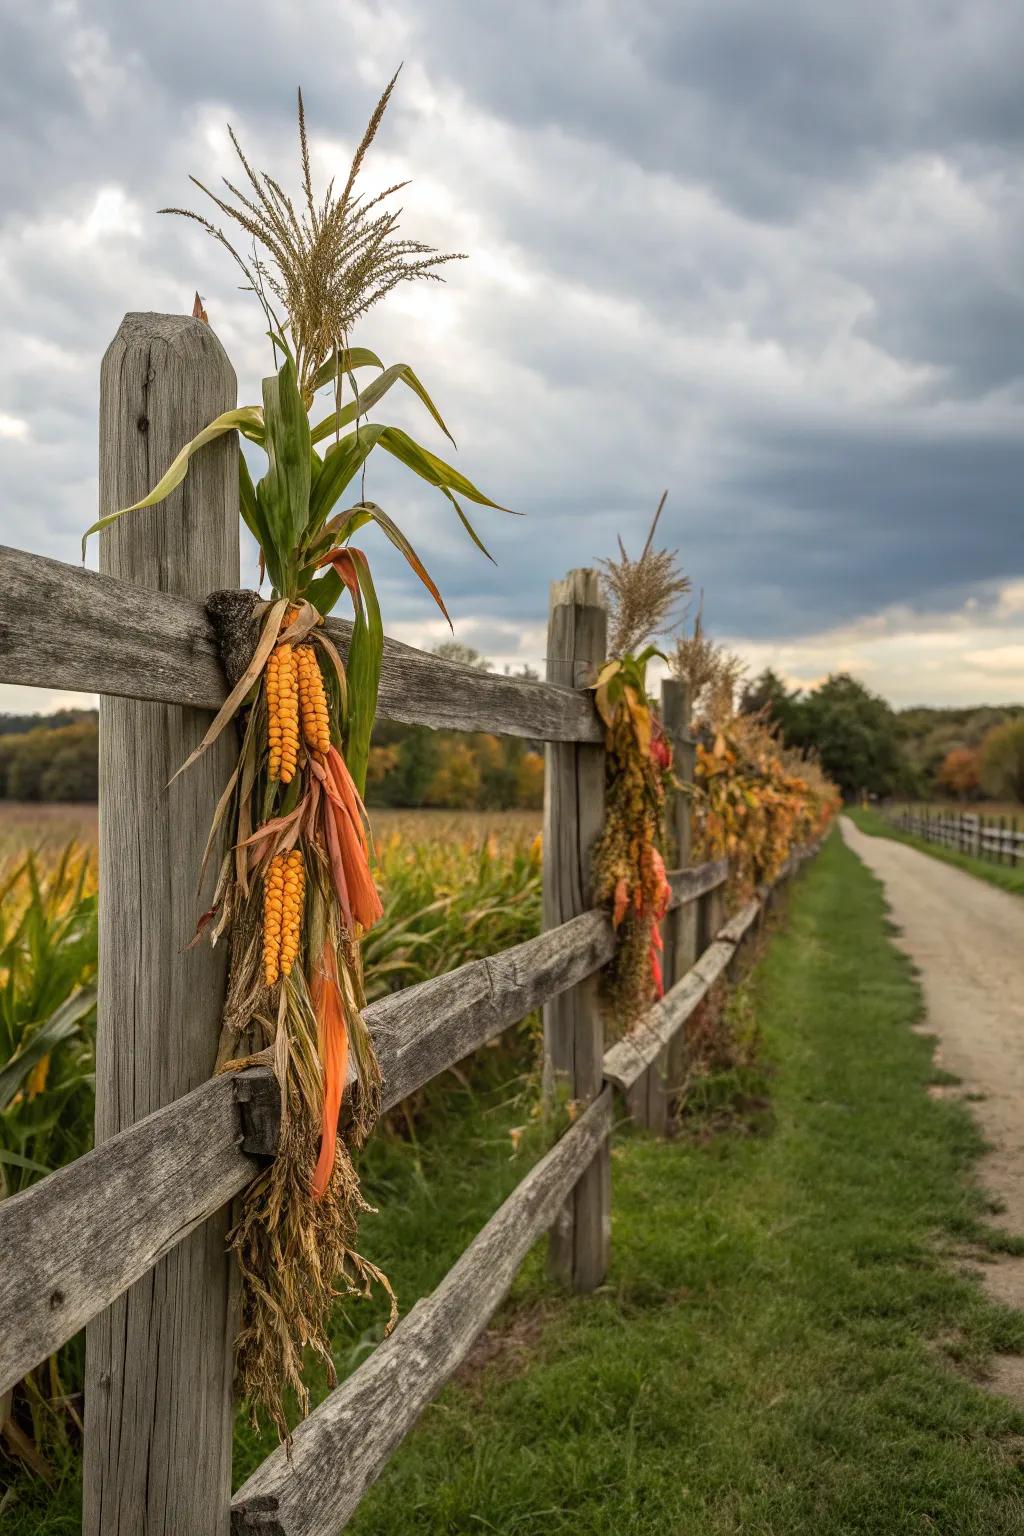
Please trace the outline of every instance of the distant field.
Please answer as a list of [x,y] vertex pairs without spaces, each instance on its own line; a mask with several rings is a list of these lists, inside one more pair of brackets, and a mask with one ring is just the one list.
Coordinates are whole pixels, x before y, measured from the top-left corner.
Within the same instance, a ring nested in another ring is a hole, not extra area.
[[[396,835],[411,842],[483,842],[490,837],[517,842],[531,840],[541,830],[542,812],[521,810],[501,811],[401,810],[383,809],[371,811],[371,824],[376,842],[384,845]],[[38,804],[0,801],[0,863],[31,849],[53,851],[73,839],[93,847],[97,840],[97,807],[92,804]]]
[[47,804],[0,801],[0,863],[31,850],[53,851],[73,840],[95,847],[97,840],[98,812],[96,804]]

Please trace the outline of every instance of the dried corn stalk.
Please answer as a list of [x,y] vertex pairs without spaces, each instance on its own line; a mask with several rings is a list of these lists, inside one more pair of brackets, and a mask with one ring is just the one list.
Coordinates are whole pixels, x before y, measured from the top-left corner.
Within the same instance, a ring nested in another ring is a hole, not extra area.
[[[303,1351],[308,1346],[333,1376],[326,1322],[337,1285],[359,1295],[388,1280],[353,1247],[363,1202],[351,1156],[373,1127],[380,1106],[380,1072],[364,1020],[360,941],[383,911],[370,868],[370,846],[362,797],[380,672],[384,630],[368,560],[350,539],[374,523],[402,553],[447,617],[439,592],[403,532],[365,493],[343,512],[334,509],[377,445],[443,492],[479,546],[457,497],[495,507],[468,479],[399,429],[367,421],[366,414],[397,381],[411,389],[447,434],[438,410],[408,364],[385,367],[370,350],[349,346],[348,326],[401,280],[434,276],[441,258],[420,243],[396,239],[397,217],[352,193],[356,178],[390,95],[392,81],[373,114],[342,193],[314,201],[300,95],[303,191],[298,210],[272,177],[253,171],[233,139],[252,192],[213,201],[255,241],[255,257],[242,265],[267,318],[280,368],[263,383],[263,404],[225,412],[183,449],[141,507],[159,503],[185,478],[193,453],[233,429],[267,452],[268,468],[257,485],[240,457],[240,514],[259,544],[261,565],[272,583],[253,653],[194,758],[237,718],[241,737],[240,759],[219,804],[206,859],[222,844],[213,900],[199,927],[215,942],[228,933],[232,957],[219,1061],[223,1070],[261,1060],[272,1065],[281,1087],[282,1119],[278,1154],[247,1191],[232,1239],[243,1279],[242,1327],[237,1347],[238,1381],[255,1414],[262,1409],[286,1437],[284,1394],[291,1387],[304,1413]],[[323,617],[346,592],[355,613],[347,666],[322,630]],[[314,425],[309,415],[321,388],[330,389],[329,412]],[[358,392],[353,377],[367,368],[379,375]],[[88,532],[98,531],[135,507],[104,515]],[[222,231],[199,219],[238,258]],[[354,399],[341,403],[346,381]]]

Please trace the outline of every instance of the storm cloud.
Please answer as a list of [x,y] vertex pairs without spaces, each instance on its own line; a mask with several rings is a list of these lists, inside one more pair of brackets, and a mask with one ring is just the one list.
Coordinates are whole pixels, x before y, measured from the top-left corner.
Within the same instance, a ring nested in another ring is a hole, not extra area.
[[[421,372],[459,441],[458,465],[526,519],[481,511],[478,525],[498,564],[480,558],[442,503],[391,465],[373,466],[369,492],[407,525],[447,596],[460,635],[502,661],[540,658],[548,580],[612,550],[617,532],[637,546],[663,486],[671,491],[663,526],[704,598],[711,628],[797,674],[802,643],[813,673],[837,632],[837,658],[871,631],[871,683],[896,696],[973,697],[995,679],[1003,696],[1024,692],[1024,675],[1005,664],[1024,640],[1024,614],[1005,594],[1024,574],[1020,505],[1024,466],[1024,30],[1003,0],[865,0],[857,6],[747,0],[481,4],[399,0],[383,13],[367,4],[128,4],[126,0],[42,3],[3,10],[0,374],[0,539],[71,561],[94,507],[98,362],[125,309],[187,310],[197,286],[239,372],[241,398],[256,399],[265,357],[260,318],[215,245],[154,209],[195,197],[186,175],[230,172],[229,120],[257,163],[295,180],[294,86],[304,87],[318,178],[342,169],[379,90],[401,58],[406,68],[365,175],[371,188],[411,175],[403,220],[410,233],[470,255],[440,288],[404,289],[368,321],[362,340]],[[970,614],[972,657],[990,645],[1005,663],[971,673],[911,670],[888,682],[876,634],[959,633]],[[442,637],[429,605],[388,547],[375,548],[389,629],[420,644]],[[444,452],[407,403],[394,416]]]

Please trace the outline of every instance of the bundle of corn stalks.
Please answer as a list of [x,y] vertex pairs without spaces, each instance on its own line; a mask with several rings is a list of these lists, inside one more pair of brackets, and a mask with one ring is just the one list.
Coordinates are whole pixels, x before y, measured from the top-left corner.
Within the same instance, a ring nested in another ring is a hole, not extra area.
[[[207,847],[207,862],[222,844],[214,896],[199,926],[214,942],[230,933],[231,961],[219,1063],[223,1070],[263,1060],[273,1065],[281,1087],[282,1121],[278,1156],[248,1189],[232,1239],[243,1279],[243,1319],[237,1350],[238,1381],[254,1412],[266,1410],[282,1438],[288,1434],[283,1395],[289,1386],[307,1412],[302,1353],[308,1344],[334,1377],[326,1325],[337,1282],[354,1295],[389,1282],[353,1246],[363,1202],[350,1154],[374,1127],[382,1079],[361,1011],[364,999],[359,942],[383,912],[371,870],[364,787],[383,648],[381,615],[367,557],[349,541],[372,522],[396,545],[448,618],[440,594],[408,540],[388,515],[364,496],[343,512],[334,509],[375,445],[385,449],[445,495],[479,546],[457,497],[496,507],[471,481],[398,429],[361,419],[396,381],[409,387],[447,434],[438,410],[408,364],[385,368],[372,351],[349,346],[348,327],[400,281],[434,276],[445,256],[396,235],[397,216],[354,194],[355,181],[395,84],[392,80],[373,113],[341,195],[314,199],[302,99],[298,106],[303,195],[298,210],[273,177],[253,170],[231,134],[251,190],[244,194],[226,182],[231,201],[209,193],[217,207],[252,239],[255,255],[244,262],[218,227],[192,213],[238,260],[266,315],[279,369],[263,383],[263,403],[226,412],[183,448],[157,486],[136,508],[157,504],[183,481],[192,455],[218,435],[234,430],[267,452],[268,470],[256,485],[240,458],[241,516],[257,540],[273,594],[259,609],[259,635],[253,654],[190,763],[234,720],[242,737],[239,761],[220,800]],[[323,617],[347,591],[355,618],[346,665],[323,629]],[[332,391],[328,414],[312,425],[309,413],[321,387]],[[369,367],[378,376],[359,392],[353,375]],[[101,517],[91,534],[135,507]],[[343,382],[352,383],[353,399],[342,404]]]
[[601,561],[611,616],[610,648],[613,656],[601,669],[595,687],[595,704],[605,725],[606,767],[605,823],[593,857],[595,900],[610,906],[618,940],[616,952],[605,973],[605,992],[615,1029],[625,1032],[663,991],[660,924],[666,913],[670,892],[664,864],[666,788],[675,784],[672,750],[646,691],[647,664],[661,652],[646,642],[667,624],[675,601],[689,589],[689,582],[679,569],[676,552],[653,549],[653,539],[667,493],[660,500],[640,559],[631,560],[619,539],[620,559]]

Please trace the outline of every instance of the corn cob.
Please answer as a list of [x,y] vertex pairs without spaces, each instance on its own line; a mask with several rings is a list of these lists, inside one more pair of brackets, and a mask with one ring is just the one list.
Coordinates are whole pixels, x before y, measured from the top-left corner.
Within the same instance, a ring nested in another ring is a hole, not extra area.
[[331,743],[327,698],[322,676],[313,646],[304,645],[296,648],[295,655],[297,667],[299,708],[304,740],[309,749],[323,757],[328,753]]
[[298,953],[302,918],[304,890],[304,868],[302,855],[296,848],[287,855],[283,873],[283,915],[280,946],[280,969],[282,975],[288,976]]
[[273,986],[279,979],[284,903],[285,867],[285,855],[278,854],[271,860],[265,880],[263,940],[264,968],[264,977],[267,987]]
[[268,707],[268,728],[269,772],[271,779],[279,779],[282,784],[290,783],[296,769],[298,749],[298,686],[294,649],[289,645],[281,645],[272,652],[266,666],[266,687]]

